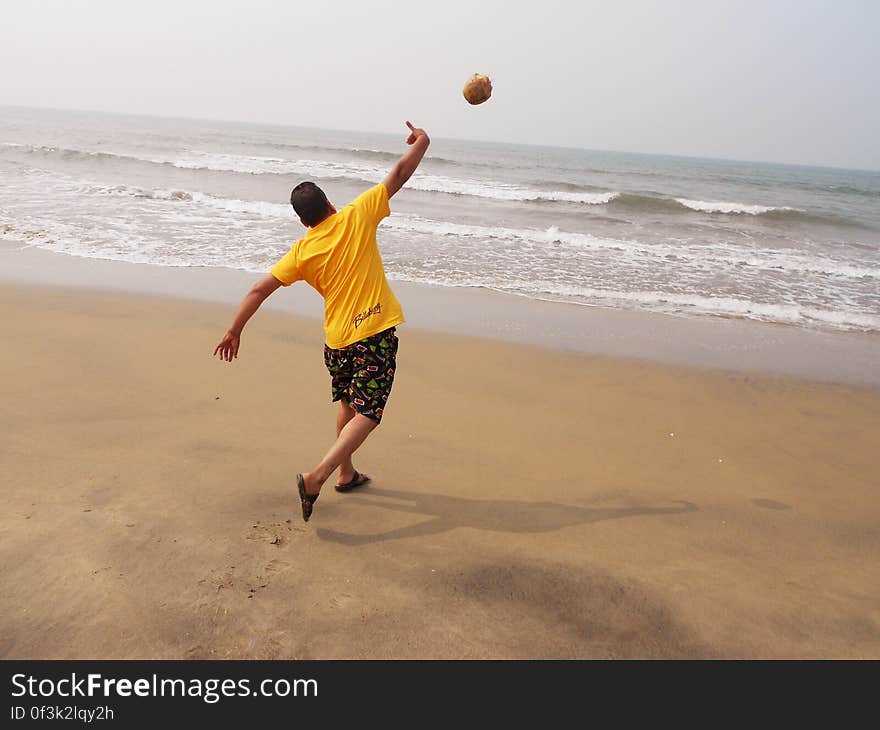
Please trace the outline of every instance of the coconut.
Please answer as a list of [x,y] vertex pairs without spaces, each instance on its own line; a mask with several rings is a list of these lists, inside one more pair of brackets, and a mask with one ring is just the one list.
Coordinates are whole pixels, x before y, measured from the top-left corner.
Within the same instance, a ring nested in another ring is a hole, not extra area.
[[488,76],[477,74],[475,73],[469,78],[464,86],[463,94],[468,103],[475,105],[483,103],[490,98],[492,91],[492,85]]

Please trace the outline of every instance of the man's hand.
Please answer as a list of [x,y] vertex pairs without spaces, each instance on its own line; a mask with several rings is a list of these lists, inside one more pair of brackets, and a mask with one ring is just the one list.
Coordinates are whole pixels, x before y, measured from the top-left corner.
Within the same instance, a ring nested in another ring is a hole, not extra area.
[[227,331],[220,342],[215,349],[214,356],[219,356],[222,361],[231,362],[238,354],[240,343],[240,336],[235,334],[231,331]]
[[407,137],[406,144],[409,145],[413,145],[420,136],[424,136],[427,140],[428,136],[424,129],[414,127],[410,121],[406,121],[407,127],[411,130],[411,134]]
[[414,127],[410,121],[405,122],[410,131],[406,143],[411,147],[398,161],[393,167],[383,182],[387,190],[389,199],[396,194],[412,175],[422,159],[430,143],[430,139],[424,129]]

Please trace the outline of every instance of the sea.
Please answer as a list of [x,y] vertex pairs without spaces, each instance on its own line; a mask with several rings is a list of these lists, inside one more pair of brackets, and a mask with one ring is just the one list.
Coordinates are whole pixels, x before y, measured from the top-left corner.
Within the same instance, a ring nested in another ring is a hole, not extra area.
[[[835,331],[880,332],[880,172],[449,139],[424,120],[433,142],[417,173],[392,201],[392,214],[379,227],[379,244],[389,279],[452,288],[482,288],[530,299],[703,318],[746,318],[788,326]],[[305,232],[288,202],[291,189],[304,179],[318,183],[338,208],[384,177],[405,148],[405,127],[397,135],[288,126],[0,107],[0,237],[67,255],[173,267],[232,268],[263,275]]]

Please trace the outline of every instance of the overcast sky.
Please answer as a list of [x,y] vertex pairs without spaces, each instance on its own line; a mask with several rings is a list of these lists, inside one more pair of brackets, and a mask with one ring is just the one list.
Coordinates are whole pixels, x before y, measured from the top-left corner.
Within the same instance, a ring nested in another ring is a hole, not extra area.
[[[385,2],[381,0],[284,1],[118,0],[0,0],[4,29],[0,43],[0,104],[86,109],[378,131],[399,131],[406,117],[438,136],[634,151],[880,169],[880,3],[873,0],[665,0],[579,0]],[[464,80],[474,71],[490,74],[496,90],[491,101],[470,108],[460,95]]]

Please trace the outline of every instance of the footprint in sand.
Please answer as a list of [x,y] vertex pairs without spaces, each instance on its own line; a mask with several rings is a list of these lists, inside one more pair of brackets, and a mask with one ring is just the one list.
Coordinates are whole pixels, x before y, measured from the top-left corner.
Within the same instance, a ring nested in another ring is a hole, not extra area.
[[329,605],[331,609],[345,608],[356,600],[353,595],[345,593],[341,593],[329,600]]
[[264,574],[270,578],[274,575],[285,570],[291,566],[291,562],[282,560],[276,558],[271,560],[264,568]]
[[252,583],[248,589],[248,597],[253,598],[256,594],[269,586],[273,577],[290,567],[291,563],[287,561],[277,559],[273,559],[263,568],[262,572],[255,577],[251,582]]
[[245,533],[245,539],[261,542],[264,542],[277,547],[282,547],[288,543],[293,533],[305,531],[303,527],[292,525],[291,520],[277,522],[265,522],[257,521],[251,524]]

